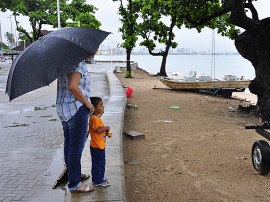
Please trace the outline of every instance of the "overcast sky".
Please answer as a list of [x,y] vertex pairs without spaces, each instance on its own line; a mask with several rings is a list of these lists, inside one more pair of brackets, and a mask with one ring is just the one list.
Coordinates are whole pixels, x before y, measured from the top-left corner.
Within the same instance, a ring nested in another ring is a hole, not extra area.
[[[107,31],[112,32],[112,34],[108,36],[108,40],[104,41],[104,45],[113,46],[115,47],[117,44],[121,42],[121,36],[118,30],[121,25],[119,19],[118,12],[119,2],[114,2],[111,0],[85,0],[89,3],[94,5],[99,9],[96,13],[96,17],[102,24],[101,29]],[[176,40],[178,44],[178,47],[187,48],[197,51],[207,51],[211,49],[212,43],[212,30],[205,28],[199,35],[195,29],[190,30],[183,28],[180,30],[175,28],[174,31],[176,35]],[[227,51],[236,52],[235,46],[233,41],[227,38],[221,36],[215,33],[215,46],[216,52]],[[270,16],[270,0],[257,0],[254,4],[259,14],[259,18],[265,18]],[[2,35],[2,39],[6,44],[6,39],[3,34],[10,31],[11,33],[10,12],[0,12],[0,16]],[[31,30],[28,20],[24,17],[19,17],[18,19],[20,22],[27,30]],[[15,22],[13,17],[11,17],[12,27],[12,32],[15,33]],[[46,26],[42,29],[50,29],[50,26]]]

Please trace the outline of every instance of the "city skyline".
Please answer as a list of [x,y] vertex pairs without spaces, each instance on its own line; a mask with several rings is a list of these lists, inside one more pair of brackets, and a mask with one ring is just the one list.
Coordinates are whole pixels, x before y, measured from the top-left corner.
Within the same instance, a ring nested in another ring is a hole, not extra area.
[[[170,47],[169,54],[170,55],[195,55],[199,54],[206,55],[214,54],[219,55],[224,54],[228,55],[232,55],[239,54],[236,50],[235,52],[229,51],[225,51],[215,52],[213,53],[211,49],[207,50],[197,51],[187,47],[176,47],[175,49],[171,48]],[[124,48],[118,47],[111,48],[110,46],[101,45],[99,49],[99,54],[108,55],[117,55],[122,55],[126,54],[126,50]],[[145,47],[139,46],[141,47],[136,47],[132,50],[132,54],[139,55],[150,55],[147,48]],[[164,49],[158,47],[152,52],[158,52],[164,50]]]

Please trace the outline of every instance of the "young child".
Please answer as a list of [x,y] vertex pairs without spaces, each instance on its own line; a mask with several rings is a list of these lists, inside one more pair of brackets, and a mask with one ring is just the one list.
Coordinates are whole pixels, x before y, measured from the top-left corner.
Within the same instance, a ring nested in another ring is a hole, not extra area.
[[92,104],[94,107],[94,111],[89,120],[89,129],[88,134],[89,132],[91,136],[90,145],[90,151],[92,159],[92,168],[91,172],[92,174],[92,179],[94,186],[101,186],[105,187],[110,186],[110,185],[108,181],[104,176],[105,172],[105,154],[106,140],[106,136],[107,136],[111,137],[110,128],[109,126],[104,126],[102,119],[100,118],[101,116],[104,112],[104,108],[102,99],[99,97],[91,97],[90,99]]

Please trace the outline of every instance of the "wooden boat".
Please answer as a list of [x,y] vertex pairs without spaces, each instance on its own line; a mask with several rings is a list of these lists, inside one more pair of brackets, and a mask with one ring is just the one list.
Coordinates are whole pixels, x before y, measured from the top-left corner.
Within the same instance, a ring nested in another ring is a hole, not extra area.
[[165,85],[172,89],[179,90],[191,89],[198,90],[203,89],[222,88],[247,88],[250,82],[250,80],[232,80],[228,81],[224,80],[202,81],[189,81],[173,80],[166,78],[160,78],[160,81]]
[[228,98],[232,96],[232,92],[243,92],[248,86],[250,82],[250,80],[221,80],[201,81],[195,80],[197,81],[188,81],[173,79],[166,77],[161,77],[160,80],[162,83],[172,89],[177,90],[184,90],[197,91],[204,92],[215,95],[221,95]]

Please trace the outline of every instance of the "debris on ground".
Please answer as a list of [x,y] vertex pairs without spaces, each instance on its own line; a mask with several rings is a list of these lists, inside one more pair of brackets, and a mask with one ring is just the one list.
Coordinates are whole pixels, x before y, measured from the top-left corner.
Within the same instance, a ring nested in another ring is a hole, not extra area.
[[41,110],[46,110],[48,108],[46,107],[34,107],[35,112],[36,111]]
[[128,131],[123,134],[125,134],[129,137],[133,139],[145,139],[145,135],[142,133],[135,131]]
[[236,107],[228,107],[228,112],[237,112],[238,110],[238,108]]
[[163,122],[164,123],[171,123],[173,121],[169,120],[158,120],[153,122],[159,123]]
[[235,157],[236,159],[241,160],[247,160],[247,157],[242,157],[244,156],[240,157]]
[[129,165],[138,165],[139,163],[139,161],[134,159],[127,161],[124,162],[127,163]]
[[3,128],[12,127],[16,127],[25,126],[29,126],[29,124],[21,123],[13,123],[11,123],[15,125],[12,125],[6,126]]
[[179,106],[170,106],[169,109],[172,109],[177,110],[182,108]]
[[130,109],[134,107],[133,106],[132,104],[127,104],[126,107]]

